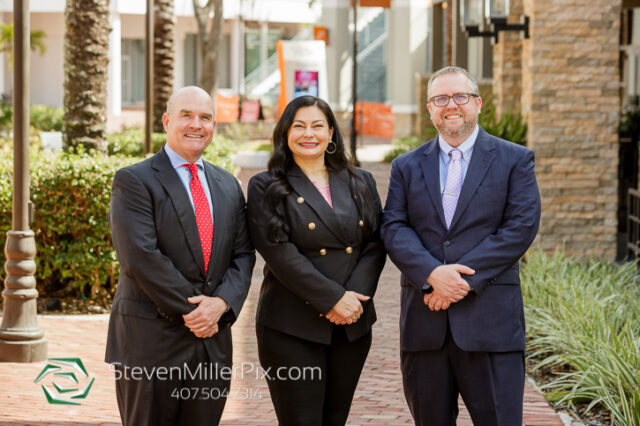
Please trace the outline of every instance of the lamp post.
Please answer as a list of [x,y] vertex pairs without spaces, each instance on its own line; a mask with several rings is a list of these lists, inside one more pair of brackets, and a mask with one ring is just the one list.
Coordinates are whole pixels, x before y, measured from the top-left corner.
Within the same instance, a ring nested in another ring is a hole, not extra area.
[[13,0],[14,16],[14,103],[13,107],[14,155],[12,230],[8,231],[5,252],[6,259],[5,266],[6,275],[3,293],[4,309],[0,331],[0,361],[13,362],[38,362],[47,358],[47,341],[37,322],[37,299],[38,295],[34,273],[36,269],[35,257],[36,251],[34,232],[29,229],[30,222],[29,161],[29,66],[30,45],[29,0]]
[[352,0],[353,18],[353,36],[352,45],[353,53],[352,76],[352,106],[353,110],[351,123],[350,146],[353,162],[356,166],[360,165],[357,155],[357,142],[356,119],[357,89],[357,59],[358,39],[357,16],[357,0]]
[[524,38],[529,38],[529,17],[522,15],[520,24],[508,24],[507,21],[510,11],[510,0],[462,0],[461,7],[461,11],[462,17],[461,24],[468,37],[492,37],[494,42],[498,42],[498,33],[501,31],[519,31]]
[[154,63],[153,65],[154,45],[154,0],[147,0],[146,5],[145,28],[145,138],[144,151],[146,155],[152,152],[153,113],[153,104],[154,100],[153,91]]

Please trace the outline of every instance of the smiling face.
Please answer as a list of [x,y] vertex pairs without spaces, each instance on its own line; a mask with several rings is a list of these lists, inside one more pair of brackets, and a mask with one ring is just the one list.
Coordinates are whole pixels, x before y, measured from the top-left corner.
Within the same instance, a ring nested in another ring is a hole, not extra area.
[[203,90],[196,87],[187,87],[177,91],[171,98],[168,104],[167,112],[163,116],[163,123],[167,136],[167,142],[169,146],[186,160],[193,163],[200,157],[211,141],[215,127],[213,99]]
[[299,108],[296,113],[292,124],[287,133],[288,146],[296,163],[317,159],[324,161],[324,154],[331,139],[333,134],[333,128],[329,127],[327,119],[322,111],[316,105]]
[[[450,98],[448,105],[441,107],[436,107],[433,103],[428,101],[427,106],[432,122],[446,142],[455,147],[459,145],[472,134],[478,121],[478,116],[481,110],[482,98],[472,96],[467,104],[462,105],[458,105]],[[458,73],[450,73],[441,76],[434,80],[428,94],[430,100],[433,96],[440,96],[444,95],[451,96],[457,93],[474,93],[471,84],[465,75]]]

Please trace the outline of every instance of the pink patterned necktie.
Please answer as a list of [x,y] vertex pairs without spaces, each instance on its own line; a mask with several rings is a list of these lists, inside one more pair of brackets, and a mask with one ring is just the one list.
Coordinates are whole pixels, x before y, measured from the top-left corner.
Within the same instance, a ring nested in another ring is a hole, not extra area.
[[209,203],[205,194],[200,180],[198,174],[196,164],[185,164],[184,166],[188,168],[191,174],[190,187],[195,209],[195,213],[204,259],[205,273],[207,272],[209,260],[210,260],[213,231],[213,225]]
[[462,152],[457,149],[453,149],[448,153],[451,158],[449,163],[445,187],[442,199],[443,207],[447,229],[450,225],[455,212],[462,185],[462,163],[461,165]]

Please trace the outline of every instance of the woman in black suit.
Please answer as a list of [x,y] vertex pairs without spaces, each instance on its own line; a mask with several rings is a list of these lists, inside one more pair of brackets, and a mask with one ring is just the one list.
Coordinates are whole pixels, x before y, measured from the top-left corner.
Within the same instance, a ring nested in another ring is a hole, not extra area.
[[266,171],[254,176],[249,183],[248,208],[251,237],[254,245],[266,261],[257,314],[257,336],[260,362],[267,374],[268,385],[279,423],[283,425],[342,425],[346,423],[354,393],[371,344],[371,328],[377,317],[372,300],[386,257],[379,235],[381,206],[374,179],[370,173],[350,166],[334,114],[326,102],[313,96],[303,96],[290,101],[273,132],[274,150]]

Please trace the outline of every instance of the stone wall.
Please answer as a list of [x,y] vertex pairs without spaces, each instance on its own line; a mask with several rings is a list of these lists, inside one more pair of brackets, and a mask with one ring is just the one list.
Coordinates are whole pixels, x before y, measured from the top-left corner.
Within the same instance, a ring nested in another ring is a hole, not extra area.
[[536,152],[536,170],[542,197],[542,221],[537,244],[546,251],[551,251],[564,244],[566,254],[615,257],[617,224],[616,211],[617,207],[618,125],[620,116],[619,95],[619,47],[621,0],[524,0],[524,13],[530,17],[531,38],[523,41],[523,82],[522,109],[529,122],[528,144]]

